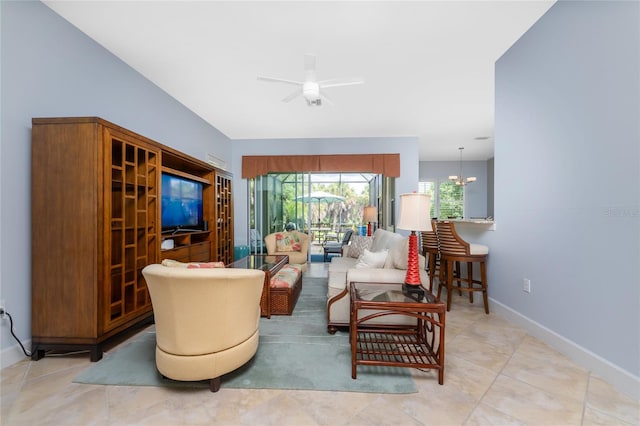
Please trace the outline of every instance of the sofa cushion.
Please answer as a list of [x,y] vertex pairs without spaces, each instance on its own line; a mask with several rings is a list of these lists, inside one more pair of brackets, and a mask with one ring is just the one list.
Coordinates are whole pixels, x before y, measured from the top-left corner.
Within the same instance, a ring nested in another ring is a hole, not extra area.
[[[351,268],[346,275],[346,282],[374,282],[382,283],[386,282],[393,283],[403,283],[406,277],[406,271],[394,269],[381,269]],[[424,274],[427,278],[428,281],[428,275]]]
[[376,252],[385,249],[391,249],[398,240],[403,239],[403,236],[399,234],[385,230],[380,228],[376,230],[373,236],[373,242],[369,250]]
[[328,269],[328,281],[329,291],[330,295],[333,287],[338,293],[346,288],[346,277],[347,271],[355,266],[357,259],[349,257],[333,257]]
[[[409,236],[400,239],[390,248],[384,268],[389,268],[403,270],[408,270],[408,264]],[[426,258],[420,254],[418,254],[419,269],[426,269]]]
[[301,268],[296,265],[286,265],[272,277],[269,285],[273,288],[291,288],[297,280],[301,273]]
[[405,270],[407,269],[408,257],[408,238],[402,238],[395,241],[391,248],[390,247],[386,262],[384,266],[386,268],[391,268]]
[[329,267],[329,272],[336,271],[346,272],[349,269],[353,267],[357,261],[357,258],[345,257],[335,257],[331,259]]
[[301,251],[301,245],[299,240],[296,234],[287,232],[280,232],[275,234],[276,244],[276,252],[282,252]]
[[373,240],[371,237],[363,236],[352,236],[347,253],[347,257],[358,258],[363,254],[365,249],[369,249],[371,247]]
[[378,252],[372,252],[364,248],[364,252],[358,259],[355,268],[382,268],[384,265],[387,258],[388,250],[382,250]]

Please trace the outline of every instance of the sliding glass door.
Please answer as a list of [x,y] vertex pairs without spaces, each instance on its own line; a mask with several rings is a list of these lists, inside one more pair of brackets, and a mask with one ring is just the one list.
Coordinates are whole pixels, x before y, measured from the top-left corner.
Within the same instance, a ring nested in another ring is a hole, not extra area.
[[359,226],[363,225],[363,210],[365,206],[372,205],[378,207],[379,225],[385,227],[392,224],[392,216],[387,217],[393,210],[385,202],[393,185],[393,178],[385,178],[381,175],[361,173],[279,173],[260,176],[249,180],[249,199],[248,208],[250,244],[251,252],[260,252],[263,248],[262,238],[268,234],[289,229],[297,229],[310,235],[312,239],[311,255],[314,253],[313,246],[321,246],[323,242],[330,240],[340,240],[348,228],[357,233]]

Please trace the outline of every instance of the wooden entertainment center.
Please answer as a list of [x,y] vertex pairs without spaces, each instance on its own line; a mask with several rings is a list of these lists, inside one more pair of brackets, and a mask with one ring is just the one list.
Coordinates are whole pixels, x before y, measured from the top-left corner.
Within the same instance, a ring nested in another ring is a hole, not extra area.
[[[73,118],[33,118],[32,126],[32,360],[41,359],[47,350],[69,351],[90,350],[91,362],[102,358],[102,346],[109,339],[152,319],[151,301],[141,270],[147,265],[169,258],[182,261],[221,261],[226,264],[233,261],[233,210],[231,190],[232,176],[213,166],[97,117]],[[203,229],[190,232],[175,231],[163,235],[161,217],[162,173],[174,175],[202,184],[202,209]],[[173,249],[161,250],[161,242],[167,239],[173,240]]]

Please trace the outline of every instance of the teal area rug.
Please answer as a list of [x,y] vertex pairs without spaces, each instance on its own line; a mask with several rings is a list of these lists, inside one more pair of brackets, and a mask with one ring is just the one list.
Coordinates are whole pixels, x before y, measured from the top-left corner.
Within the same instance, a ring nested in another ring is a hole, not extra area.
[[[222,388],[315,390],[330,391],[346,391],[372,393],[416,393],[417,389],[408,369],[393,367],[359,366],[357,380],[351,379],[351,353],[347,332],[338,332],[334,335],[327,334],[326,324],[326,303],[327,279],[304,277],[302,291],[292,316],[273,316],[269,319],[261,318],[259,348],[253,359],[240,368],[222,377]],[[73,382],[95,384],[133,386],[157,386],[208,387],[208,382],[183,382],[162,378],[155,366],[155,333],[151,331],[138,336],[134,341],[112,353],[106,353],[103,359],[78,375]]]

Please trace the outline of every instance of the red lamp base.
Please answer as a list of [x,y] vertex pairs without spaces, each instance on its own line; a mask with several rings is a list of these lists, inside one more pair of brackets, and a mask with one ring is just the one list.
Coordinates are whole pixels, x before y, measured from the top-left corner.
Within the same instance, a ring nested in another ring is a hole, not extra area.
[[418,252],[417,243],[417,236],[414,230],[409,237],[409,242],[407,271],[404,284],[402,288],[404,294],[410,297],[421,299],[424,295],[424,290],[421,286],[421,282],[419,270]]

